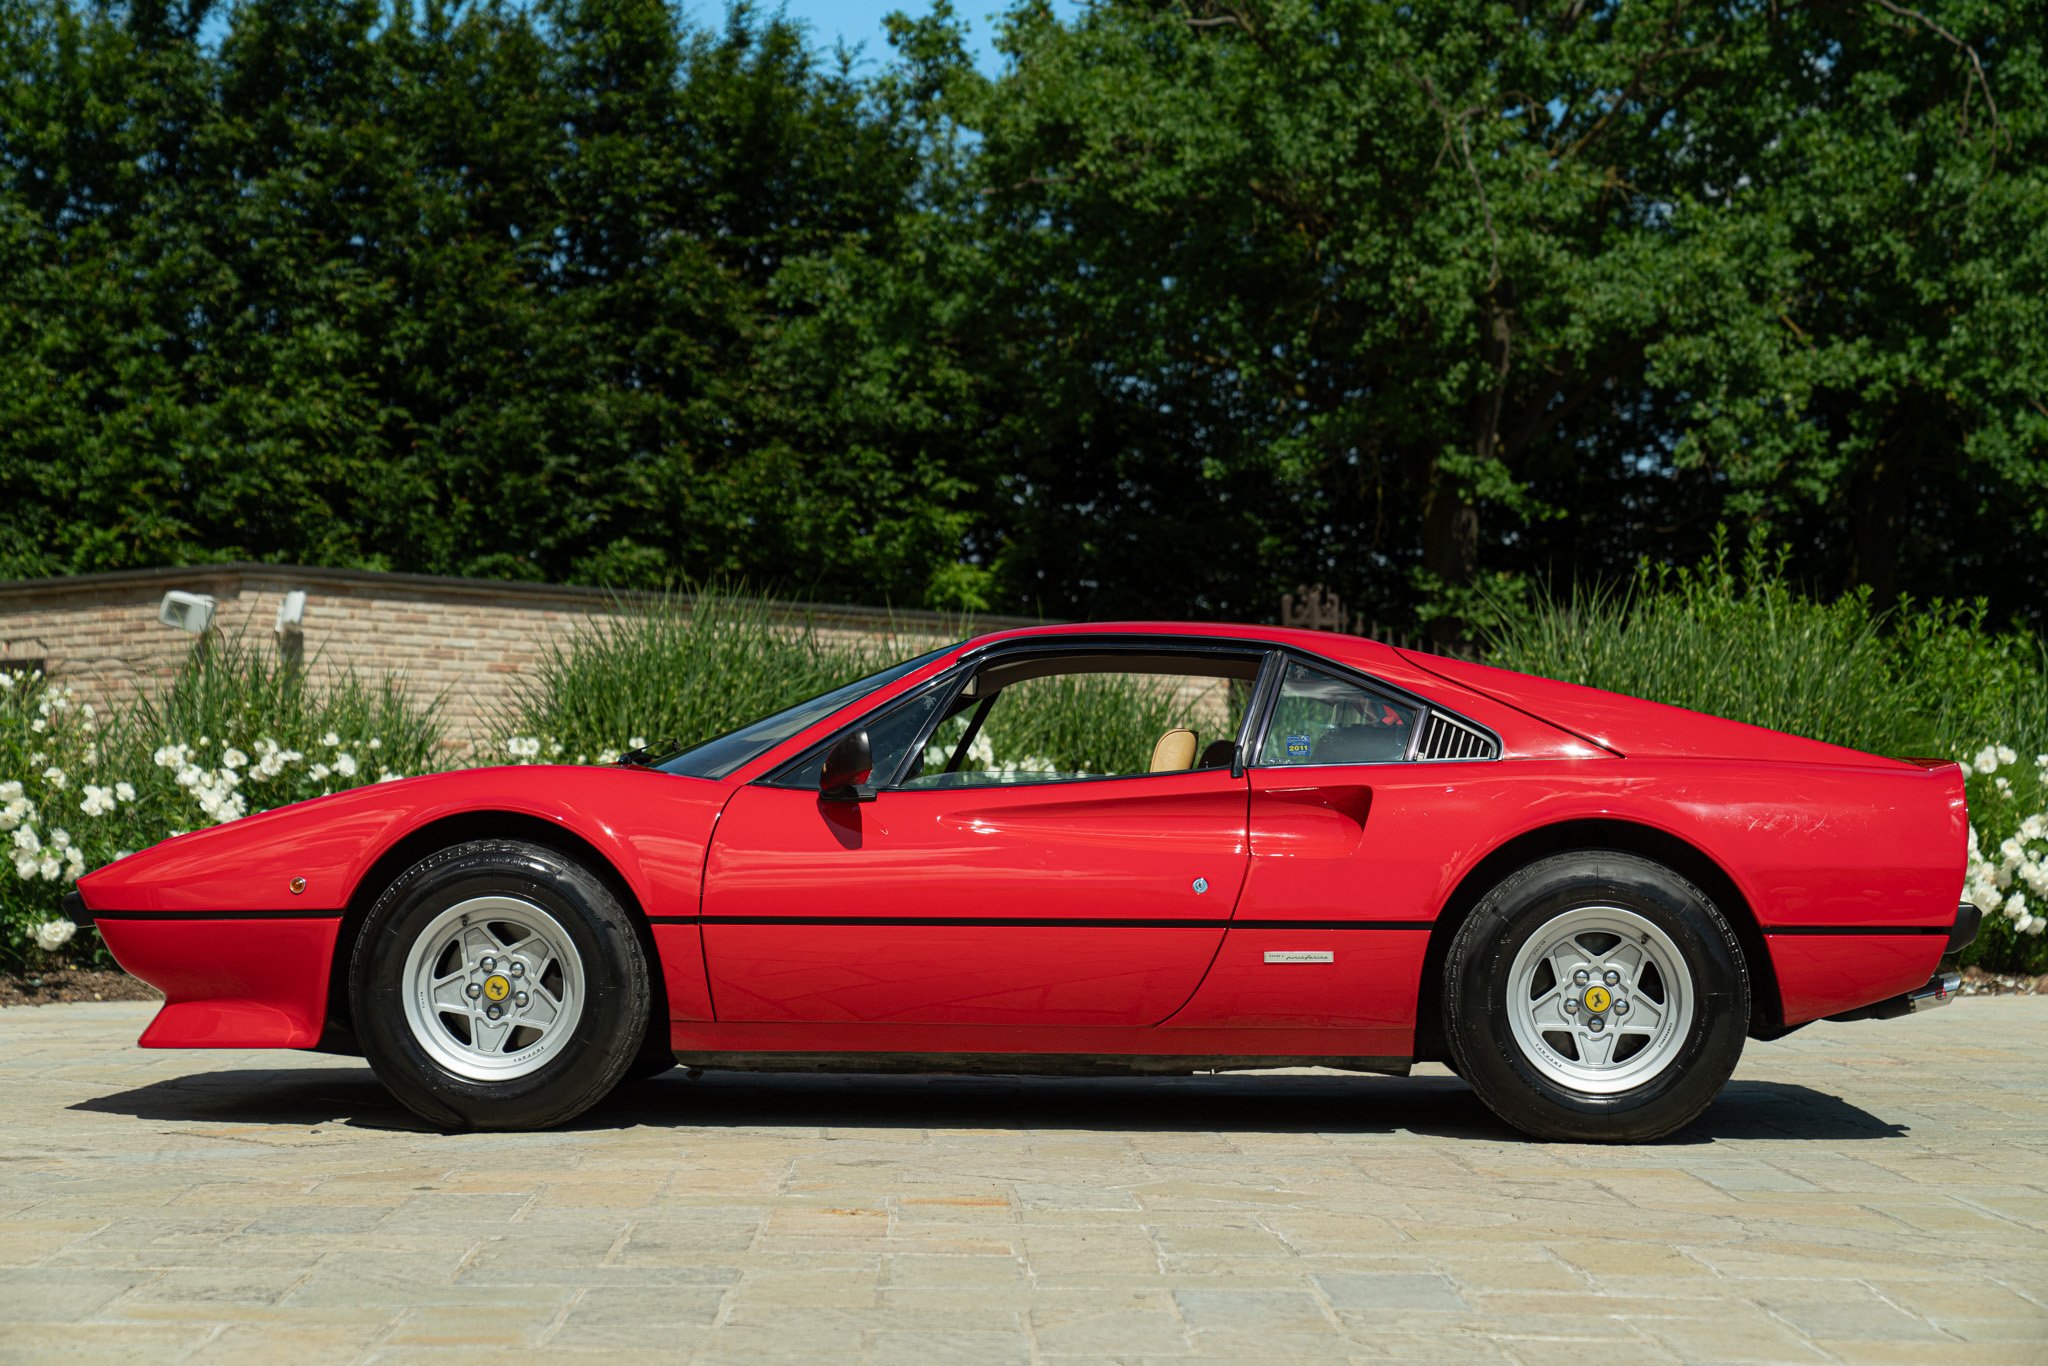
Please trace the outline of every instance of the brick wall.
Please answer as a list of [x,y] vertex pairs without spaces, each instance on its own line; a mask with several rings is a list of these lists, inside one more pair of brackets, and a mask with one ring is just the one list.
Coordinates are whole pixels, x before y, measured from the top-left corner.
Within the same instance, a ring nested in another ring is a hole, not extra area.
[[[297,589],[308,594],[299,645],[312,677],[347,667],[366,677],[397,676],[422,704],[441,696],[443,724],[452,744],[464,747],[487,734],[494,716],[511,701],[515,683],[549,645],[594,617],[644,606],[650,598],[601,590],[340,570],[237,564],[212,567],[132,571],[0,584],[0,669],[38,663],[76,689],[81,699],[105,705],[170,676],[191,647],[193,636],[157,622],[160,600],[172,588],[215,598],[214,631],[269,643],[283,595]],[[944,614],[788,603],[780,611],[792,625],[807,621],[829,634],[908,637],[906,652],[965,635],[968,625]],[[982,617],[973,627],[989,630],[1022,622]]]

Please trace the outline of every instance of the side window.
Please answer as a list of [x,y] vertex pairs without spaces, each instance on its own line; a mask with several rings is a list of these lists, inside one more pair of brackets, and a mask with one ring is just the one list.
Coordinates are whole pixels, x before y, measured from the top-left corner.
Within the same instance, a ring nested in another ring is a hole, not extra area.
[[1294,660],[1288,663],[1257,763],[1262,766],[1399,762],[1406,758],[1421,708],[1390,699],[1374,690]]
[[[866,722],[873,761],[873,772],[878,779],[894,773],[934,712],[951,693],[951,685],[942,679]],[[765,781],[773,786],[817,788],[824,756],[840,735],[835,735],[800,758],[779,769]]]
[[1230,767],[1235,755],[1235,739],[1256,670],[1256,660],[1228,661],[1216,675],[1105,668],[1099,660],[1012,679],[978,678],[981,695],[973,704],[945,719],[934,731],[919,762],[905,773],[904,788],[959,788],[1017,785]]

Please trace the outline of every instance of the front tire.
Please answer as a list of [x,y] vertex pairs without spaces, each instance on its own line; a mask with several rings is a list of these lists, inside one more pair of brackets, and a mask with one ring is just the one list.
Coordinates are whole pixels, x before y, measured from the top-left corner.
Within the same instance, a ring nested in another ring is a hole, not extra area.
[[1739,944],[1727,921],[1706,894],[1670,869],[1634,854],[1601,851],[1560,854],[1529,864],[1493,888],[1460,927],[1447,955],[1443,1026],[1457,1069],[1496,1115],[1536,1138],[1560,1141],[1641,1142],[1671,1134],[1697,1117],[1725,1084],[1740,1055],[1750,1016],[1750,986]]
[[350,997],[356,1033],[378,1077],[401,1103],[439,1128],[508,1130],[548,1128],[574,1118],[609,1093],[634,1062],[647,1035],[651,995],[648,969],[625,909],[589,869],[551,849],[515,840],[472,841],[432,854],[401,875],[375,904],[355,944],[350,967]]

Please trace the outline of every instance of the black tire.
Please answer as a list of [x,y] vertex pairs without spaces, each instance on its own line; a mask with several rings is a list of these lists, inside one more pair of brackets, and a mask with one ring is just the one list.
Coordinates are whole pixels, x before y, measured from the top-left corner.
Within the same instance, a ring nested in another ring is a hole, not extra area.
[[[1645,858],[1615,850],[1563,853],[1534,862],[1507,877],[1482,899],[1460,927],[1448,951],[1442,1004],[1444,1035],[1456,1069],[1497,1116],[1533,1137],[1551,1141],[1642,1142],[1669,1135],[1699,1117],[1729,1078],[1740,1056],[1751,1013],[1750,982],[1738,941],[1728,921],[1701,890],[1670,869]],[[1516,955],[1546,924],[1569,910],[1592,905],[1618,907],[1647,919],[1673,941],[1691,975],[1695,1004],[1690,1026],[1669,1061],[1641,1084],[1610,1095],[1568,1088],[1532,1066],[1509,1026],[1508,982]]]
[[[603,1098],[637,1060],[647,1035],[651,993],[648,968],[627,913],[599,878],[575,861],[547,847],[509,840],[479,840],[436,852],[406,871],[379,898],[359,933],[350,962],[350,998],[355,1032],[380,1081],[409,1109],[440,1129],[540,1130],[566,1122]],[[584,981],[584,1004],[568,1037],[538,1070],[504,1080],[472,1080],[447,1069],[424,1048],[406,1019],[404,965],[415,940],[443,910],[479,895],[516,896],[542,908],[559,924],[579,957]]]

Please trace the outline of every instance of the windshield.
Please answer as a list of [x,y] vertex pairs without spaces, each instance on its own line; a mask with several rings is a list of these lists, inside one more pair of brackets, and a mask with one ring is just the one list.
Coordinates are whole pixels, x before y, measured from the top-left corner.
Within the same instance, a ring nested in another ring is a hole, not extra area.
[[705,741],[655,765],[661,771],[708,779],[722,779],[771,748],[867,694],[901,678],[953,651],[958,645],[947,645],[777,712],[717,738]]

